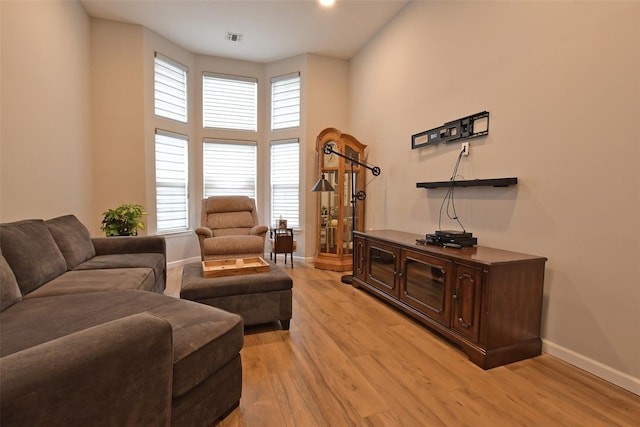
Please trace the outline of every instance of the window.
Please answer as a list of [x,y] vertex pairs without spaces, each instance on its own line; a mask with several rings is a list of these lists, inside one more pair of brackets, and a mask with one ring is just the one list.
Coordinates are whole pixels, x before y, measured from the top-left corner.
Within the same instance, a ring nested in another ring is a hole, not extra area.
[[154,78],[155,115],[187,123],[187,67],[157,53],[155,54]]
[[203,151],[204,197],[219,195],[244,195],[256,199],[256,180],[257,150],[256,143],[247,141],[223,141],[205,140],[203,144]]
[[300,127],[300,73],[296,73],[274,78],[271,81],[272,88],[271,123],[271,129],[273,130],[296,127]]
[[272,224],[277,224],[280,217],[287,220],[288,227],[297,229],[300,227],[299,220],[299,140],[287,140],[285,141],[277,141],[271,143],[271,214]]
[[188,225],[188,137],[181,135],[160,130],[156,130],[155,141],[156,173],[156,195],[157,233],[163,233],[186,230]]
[[210,73],[203,73],[203,127],[208,128],[217,128],[250,131],[257,131],[257,79],[226,76]]

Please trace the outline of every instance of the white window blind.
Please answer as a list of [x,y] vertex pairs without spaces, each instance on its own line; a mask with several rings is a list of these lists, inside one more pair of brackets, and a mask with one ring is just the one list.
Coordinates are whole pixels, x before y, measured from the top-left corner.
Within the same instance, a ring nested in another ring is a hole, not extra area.
[[296,127],[300,127],[300,73],[296,73],[271,79],[272,92],[271,125],[272,130]]
[[241,141],[218,141],[205,139],[203,143],[203,153],[204,197],[223,195],[243,195],[256,198],[257,147],[255,142]]
[[156,53],[155,57],[154,76],[155,115],[187,123],[187,67],[161,55]]
[[208,128],[216,128],[251,131],[257,131],[257,80],[252,78],[224,76],[210,73],[203,73],[203,127]]
[[298,229],[300,225],[299,220],[299,144],[298,140],[289,140],[285,141],[271,142],[271,208],[272,224],[277,224],[280,217],[287,220],[288,227]]
[[157,233],[163,233],[186,230],[188,225],[188,138],[182,135],[156,130],[155,141],[156,175],[156,195]]

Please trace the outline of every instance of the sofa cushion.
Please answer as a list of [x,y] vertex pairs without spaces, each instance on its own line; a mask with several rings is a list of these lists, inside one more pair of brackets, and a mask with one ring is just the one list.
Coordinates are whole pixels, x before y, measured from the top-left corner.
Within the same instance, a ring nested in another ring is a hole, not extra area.
[[50,296],[94,292],[102,292],[120,290],[134,289],[149,291],[153,289],[155,281],[154,275],[152,269],[148,268],[123,268],[119,269],[95,270],[81,270],[69,271],[41,286],[24,297],[25,299]]
[[13,272],[23,295],[28,293],[63,273],[67,270],[65,259],[43,220],[23,220],[19,222],[0,224],[0,244],[2,252]]
[[14,274],[1,252],[0,255],[0,313],[15,303],[21,300],[22,296]]
[[179,396],[187,392],[223,367],[239,353],[243,344],[243,322],[240,316],[210,306],[144,291],[126,290],[109,292],[99,292],[26,299],[0,313],[0,356],[5,356],[60,337],[117,319],[143,312],[148,312],[166,320],[171,324],[173,337],[173,379],[172,396]]
[[89,230],[73,215],[66,215],[45,221],[45,223],[52,235],[64,257],[67,265],[67,270],[73,270],[76,266],[85,261],[94,257],[96,254],[93,244],[91,240]]
[[152,268],[155,280],[159,280],[163,276],[165,269],[165,258],[162,254],[156,253],[130,253],[126,254],[98,255],[87,261],[77,266],[74,270],[87,270],[121,268]]

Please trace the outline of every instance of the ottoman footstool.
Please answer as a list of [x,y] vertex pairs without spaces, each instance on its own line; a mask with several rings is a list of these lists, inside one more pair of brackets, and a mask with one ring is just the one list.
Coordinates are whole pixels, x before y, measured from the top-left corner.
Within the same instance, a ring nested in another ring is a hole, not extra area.
[[270,264],[270,271],[266,272],[238,275],[219,277],[203,277],[201,262],[184,265],[180,298],[197,302],[225,310],[240,315],[243,319],[245,325],[254,325],[279,321],[285,331],[289,329],[292,315],[292,290],[293,282],[289,275],[276,265]]

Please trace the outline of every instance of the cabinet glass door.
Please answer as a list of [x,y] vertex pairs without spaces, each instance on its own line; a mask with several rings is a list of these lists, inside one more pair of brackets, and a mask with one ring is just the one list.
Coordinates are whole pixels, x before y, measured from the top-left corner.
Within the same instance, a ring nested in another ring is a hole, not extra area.
[[[320,231],[320,252],[330,254],[337,254],[339,245],[338,238],[338,227],[339,203],[337,191],[330,192],[321,192],[320,214],[321,218]],[[333,188],[337,190],[337,175],[337,171],[327,171],[325,174],[326,178]]]
[[398,296],[396,279],[397,269],[397,249],[386,245],[375,242],[371,242],[368,246],[368,268],[367,273],[368,283],[385,292],[396,297]]
[[420,253],[406,252],[402,256],[403,275],[400,299],[421,312],[447,326],[450,322],[450,306],[448,298],[452,265],[450,261],[435,258]]

